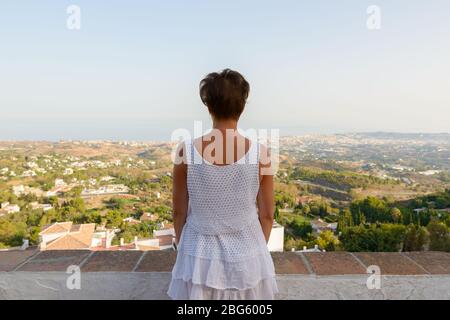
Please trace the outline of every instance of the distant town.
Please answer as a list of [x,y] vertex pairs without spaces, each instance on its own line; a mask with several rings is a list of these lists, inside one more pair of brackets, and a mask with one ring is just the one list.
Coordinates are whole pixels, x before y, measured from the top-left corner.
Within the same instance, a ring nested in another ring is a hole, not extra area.
[[[328,135],[314,135],[282,137],[280,143],[280,165],[275,180],[276,219],[268,246],[271,251],[418,251],[425,250],[450,251],[450,134],[402,134],[377,132]],[[34,246],[42,250],[175,250],[171,203],[172,177],[171,151],[175,144],[159,142],[75,141],[44,142],[17,141],[0,143],[0,250],[19,250]]]

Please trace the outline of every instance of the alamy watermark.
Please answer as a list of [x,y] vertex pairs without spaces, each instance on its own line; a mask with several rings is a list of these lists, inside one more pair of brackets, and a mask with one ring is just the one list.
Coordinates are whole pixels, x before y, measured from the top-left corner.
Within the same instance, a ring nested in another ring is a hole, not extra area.
[[381,270],[379,266],[377,265],[371,265],[367,267],[366,272],[371,275],[368,277],[366,281],[366,285],[369,290],[377,289],[381,289]]
[[368,15],[366,22],[366,25],[369,30],[377,30],[381,29],[381,8],[377,5],[370,5],[369,7],[368,5],[366,12]]
[[75,5],[69,5],[66,10],[66,12],[69,16],[67,17],[66,24],[67,29],[72,30],[80,30],[81,28],[81,10],[79,6]]
[[[252,128],[244,130],[225,129],[225,133],[217,129],[212,129],[207,132],[203,132],[203,126],[201,121],[194,121],[194,126],[193,135],[187,128],[178,128],[173,131],[171,137],[171,141],[179,143],[172,148],[172,160],[174,164],[188,163],[197,164],[203,163],[220,165],[239,164],[261,164],[261,175],[274,175],[278,171],[279,163],[279,129],[256,129]],[[192,142],[201,136],[202,141],[207,141],[208,145],[204,148],[202,142],[195,146]],[[250,140],[250,147],[246,148],[246,140]],[[236,163],[235,160],[235,155],[241,155]],[[225,162],[224,159],[224,150],[223,146],[225,141]],[[190,148],[186,150],[188,141]]]
[[65,273],[70,274],[66,281],[66,285],[67,289],[72,290],[80,290],[81,288],[81,274],[80,267],[77,265],[70,265],[67,269]]

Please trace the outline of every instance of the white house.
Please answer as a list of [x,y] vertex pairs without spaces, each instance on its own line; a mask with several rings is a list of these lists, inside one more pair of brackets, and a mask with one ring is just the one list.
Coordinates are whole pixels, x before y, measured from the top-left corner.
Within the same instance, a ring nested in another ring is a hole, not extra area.
[[4,202],[2,203],[1,204],[1,209],[4,213],[8,214],[13,213],[20,212],[20,207],[17,205],[13,205],[8,202]]
[[416,214],[418,214],[423,211],[425,211],[428,209],[425,207],[421,207],[423,208],[417,208],[413,210]]
[[115,179],[114,177],[110,176],[105,176],[100,179],[102,182],[108,182]]
[[67,185],[63,179],[57,178],[54,183],[55,185],[55,187],[65,187]]
[[273,222],[271,234],[269,238],[268,244],[267,244],[269,251],[274,252],[282,252],[284,249],[284,227],[279,224],[275,221]]
[[166,225],[162,224],[162,228],[158,230],[154,230],[153,234],[153,238],[159,240],[159,244],[160,250],[171,249],[172,249],[175,242],[175,231],[173,225],[170,224]]
[[72,170],[74,169],[68,168],[65,169],[63,174],[66,175],[72,175],[74,171]]
[[139,224],[142,222],[138,220],[133,218],[134,217],[127,217],[123,219],[122,220],[122,221],[128,223],[132,225]]
[[35,171],[31,170],[27,170],[23,172],[21,176],[24,177],[32,177],[36,176],[36,175]]
[[160,239],[156,238],[148,239],[144,239],[138,240],[138,239],[136,236],[134,242],[136,250],[146,251],[147,250],[160,250],[164,248],[161,248],[161,244]]
[[82,195],[85,196],[93,195],[110,194],[124,194],[129,193],[130,189],[130,188],[122,184],[114,184],[112,185],[108,185],[102,186],[97,189],[85,189],[82,191]]
[[311,225],[314,232],[319,233],[323,232],[321,231],[329,230],[333,232],[335,232],[337,229],[337,222],[331,223],[326,222],[319,218],[319,219],[311,221]]
[[17,185],[12,187],[14,195],[18,197],[24,193],[25,192],[25,188],[24,185]]
[[32,162],[27,162],[27,164],[26,164],[28,168],[33,169],[33,168],[37,168],[38,166],[36,163],[31,161]]
[[122,162],[121,161],[120,159],[115,159],[111,161],[112,164],[116,166],[120,166]]
[[153,222],[158,220],[158,216],[149,212],[146,212],[142,214],[140,218],[140,221],[151,221]]
[[47,171],[43,168],[36,168],[36,172],[43,174],[47,173]]
[[111,230],[105,229],[103,230],[98,230],[93,233],[91,247],[96,248],[102,247],[107,249],[111,247],[111,244],[112,240],[115,236],[115,230]]
[[42,209],[43,211],[47,211],[53,208],[51,204],[39,204],[39,203],[35,201],[35,202],[30,203],[31,207],[33,210]]

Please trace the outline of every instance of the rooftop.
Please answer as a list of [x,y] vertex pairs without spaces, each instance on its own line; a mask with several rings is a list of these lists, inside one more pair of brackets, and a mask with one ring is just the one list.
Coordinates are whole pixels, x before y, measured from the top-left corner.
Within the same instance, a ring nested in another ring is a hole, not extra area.
[[72,226],[72,222],[71,221],[69,222],[57,222],[44,227],[42,231],[41,230],[40,235],[42,235],[54,233],[62,233],[70,231]]
[[95,223],[85,224],[73,225],[71,221],[66,223],[56,223],[44,229],[39,235],[63,234],[63,235],[53,238],[49,241],[41,242],[41,248],[45,250],[53,250],[76,249],[89,249],[91,246],[93,234],[95,230]]
[[[176,258],[176,251],[105,251],[71,250],[41,251],[30,249],[23,251],[0,251],[0,299],[164,299],[168,299],[165,293],[170,279],[170,272]],[[272,254],[276,270],[280,292],[277,299],[450,299],[450,253],[438,252],[381,253],[315,252],[281,252]],[[66,270],[74,265],[81,269],[81,290],[68,290],[66,283],[71,273]],[[381,275],[381,288],[370,289],[367,284],[372,275],[367,272],[368,268],[373,265],[379,266]]]

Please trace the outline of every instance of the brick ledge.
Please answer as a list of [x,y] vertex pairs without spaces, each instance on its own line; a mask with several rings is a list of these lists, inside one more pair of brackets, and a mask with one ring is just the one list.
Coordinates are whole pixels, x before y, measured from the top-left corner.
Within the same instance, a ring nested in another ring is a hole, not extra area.
[[[318,276],[339,275],[365,275],[367,268],[372,265],[380,266],[381,275],[450,275],[450,253],[440,252],[428,252],[409,252],[405,253],[389,252],[359,252],[355,253],[345,252],[306,253],[290,252],[276,252],[272,253],[277,275],[314,275]],[[78,250],[42,251],[32,249],[23,251],[0,251],[0,272],[24,271],[35,272],[45,272],[54,271],[65,272],[70,265],[79,265],[82,272],[170,272],[176,258],[176,252],[172,251],[100,251]]]

